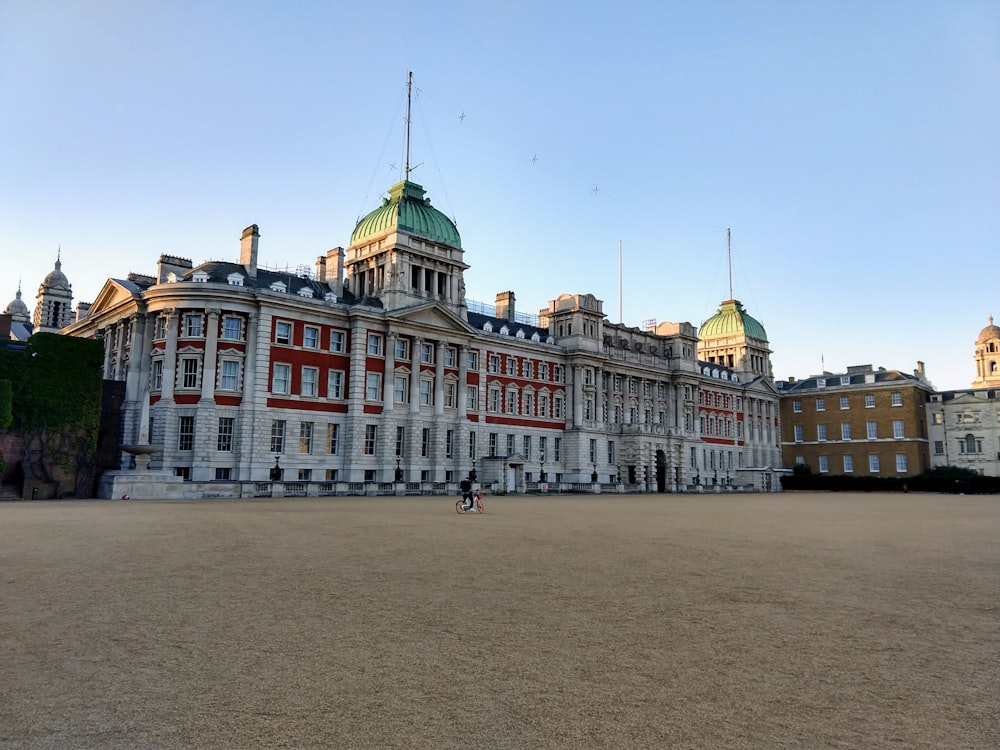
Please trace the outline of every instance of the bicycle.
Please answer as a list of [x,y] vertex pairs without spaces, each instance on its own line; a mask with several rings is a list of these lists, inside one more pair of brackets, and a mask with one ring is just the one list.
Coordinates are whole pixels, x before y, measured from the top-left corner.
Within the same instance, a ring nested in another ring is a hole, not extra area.
[[482,498],[482,494],[477,492],[473,496],[473,506],[467,509],[464,507],[465,499],[464,497],[460,498],[456,503],[456,512],[460,514],[471,513],[485,513],[485,507]]

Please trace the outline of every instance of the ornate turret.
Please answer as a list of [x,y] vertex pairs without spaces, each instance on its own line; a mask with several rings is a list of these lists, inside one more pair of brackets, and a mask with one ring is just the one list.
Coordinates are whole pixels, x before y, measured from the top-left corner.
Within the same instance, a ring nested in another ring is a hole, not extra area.
[[976,379],[972,383],[972,388],[1000,387],[1000,327],[994,325],[992,314],[989,318],[989,324],[981,330],[975,344]]
[[54,265],[54,270],[47,275],[39,287],[34,315],[34,332],[57,332],[73,322],[72,303],[73,298],[71,285],[61,269],[60,251]]

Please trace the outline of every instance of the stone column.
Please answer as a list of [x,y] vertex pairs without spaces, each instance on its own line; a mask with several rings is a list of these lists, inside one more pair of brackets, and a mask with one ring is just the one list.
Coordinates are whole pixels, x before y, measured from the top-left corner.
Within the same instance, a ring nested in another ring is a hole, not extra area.
[[573,364],[573,386],[572,393],[573,403],[572,407],[573,411],[572,423],[574,427],[578,428],[582,426],[583,420],[583,401],[582,378],[582,366],[579,364]]
[[444,383],[445,365],[444,361],[445,355],[445,342],[439,340],[436,345],[435,350],[435,368],[434,391],[434,411],[435,415],[443,415],[444,411]]
[[111,379],[111,363],[112,359],[111,355],[113,343],[113,328],[109,326],[100,329],[101,338],[104,346],[103,379]]
[[217,357],[220,309],[208,309],[206,317],[207,331],[203,365],[202,385],[200,402],[214,402],[214,395],[216,384]]
[[393,408],[394,384],[395,359],[398,334],[394,332],[390,332],[387,336],[387,348],[385,358],[385,367],[383,387],[383,413],[386,413]]
[[160,313],[166,316],[166,342],[162,378],[161,401],[173,403],[176,378],[177,348],[178,334],[177,326],[178,322],[178,316],[175,309],[168,309]]
[[466,392],[469,386],[467,382],[468,376],[468,355],[469,349],[468,345],[461,345],[458,352],[459,360],[459,385],[457,389],[458,407],[459,416],[464,419],[467,415],[467,399]]
[[119,320],[116,326],[116,345],[115,368],[115,380],[125,380],[124,371],[125,343],[128,332],[128,326],[125,320]]
[[419,411],[420,359],[420,352],[423,338],[418,336],[414,336],[411,343],[411,361],[410,384],[410,412],[415,413]]

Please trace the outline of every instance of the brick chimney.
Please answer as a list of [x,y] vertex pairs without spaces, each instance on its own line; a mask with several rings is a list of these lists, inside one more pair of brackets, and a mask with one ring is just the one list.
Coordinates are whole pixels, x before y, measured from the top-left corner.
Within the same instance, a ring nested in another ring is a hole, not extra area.
[[255,278],[257,274],[258,244],[260,235],[258,226],[254,224],[244,229],[241,237],[240,256],[240,262],[246,269],[248,276]]

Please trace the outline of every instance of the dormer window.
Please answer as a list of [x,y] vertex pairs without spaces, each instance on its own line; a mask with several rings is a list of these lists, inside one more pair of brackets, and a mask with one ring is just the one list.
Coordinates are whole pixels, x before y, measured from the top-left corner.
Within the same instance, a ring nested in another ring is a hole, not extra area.
[[490,321],[486,321],[483,326],[483,330],[486,332],[493,332],[493,327],[491,322]]
[[174,272],[170,272],[167,276],[167,283],[176,283],[178,280],[178,275]]
[[298,292],[298,296],[305,298],[314,298],[314,294],[311,288],[307,287],[301,287]]
[[208,273],[203,270],[198,270],[192,274],[191,281],[199,283],[204,283],[208,281]]
[[503,336],[509,335],[509,329],[507,325],[506,324],[501,327],[499,331],[500,335],[505,335]]
[[324,301],[329,302],[337,302],[337,297],[335,293],[331,291],[324,294]]
[[515,335],[517,339],[523,339],[525,338],[525,334],[523,330],[524,329],[518,329],[518,330]]
[[285,293],[287,290],[287,286],[284,282],[280,281],[276,281],[271,284],[269,288],[273,291],[281,293]]
[[244,284],[244,276],[238,273],[234,273],[227,276],[227,281],[229,285],[242,287]]
[[541,337],[539,336],[538,331],[534,332],[530,338],[531,341],[535,342],[539,342]]

